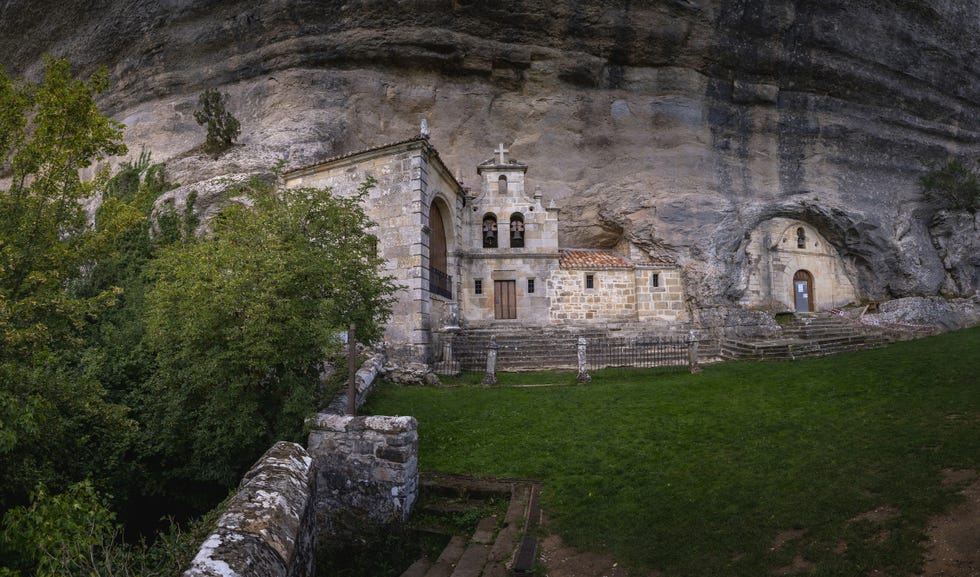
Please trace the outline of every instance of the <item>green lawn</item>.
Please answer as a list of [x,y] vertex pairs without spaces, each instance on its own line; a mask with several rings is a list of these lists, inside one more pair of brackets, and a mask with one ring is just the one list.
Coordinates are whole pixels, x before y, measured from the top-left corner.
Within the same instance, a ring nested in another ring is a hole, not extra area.
[[[912,574],[920,568],[927,519],[957,503],[959,487],[942,485],[943,469],[980,469],[980,327],[872,351],[799,362],[730,363],[706,367],[702,375],[619,370],[596,373],[591,384],[544,387],[381,388],[366,410],[375,414],[413,414],[418,420],[422,470],[496,476],[534,477],[543,480],[543,507],[555,530],[580,549],[610,553],[636,575],[659,569],[667,576],[762,575],[791,564],[795,556],[814,564],[810,575],[866,575],[875,568],[895,577]],[[524,375],[516,380],[572,383],[572,375]],[[774,550],[776,536],[801,534]],[[885,514],[857,518],[882,506]]]

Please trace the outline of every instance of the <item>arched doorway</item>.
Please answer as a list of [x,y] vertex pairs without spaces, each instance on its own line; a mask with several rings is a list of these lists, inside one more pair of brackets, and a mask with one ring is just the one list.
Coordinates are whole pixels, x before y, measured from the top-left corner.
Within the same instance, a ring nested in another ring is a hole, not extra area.
[[452,299],[452,282],[448,272],[448,254],[445,224],[442,213],[437,203],[433,202],[430,207],[429,220],[430,233],[429,238],[429,268],[430,292]]
[[805,270],[799,270],[794,273],[793,280],[794,303],[796,312],[814,312],[813,304],[815,300],[813,293],[814,287],[814,280],[812,274]]

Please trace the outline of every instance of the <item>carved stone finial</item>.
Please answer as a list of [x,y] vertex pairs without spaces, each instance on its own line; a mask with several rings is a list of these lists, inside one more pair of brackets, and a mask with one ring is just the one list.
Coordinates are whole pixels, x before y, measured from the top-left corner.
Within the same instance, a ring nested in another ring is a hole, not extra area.
[[429,137],[429,128],[427,120],[424,116],[421,120],[420,133],[422,137],[428,139]]

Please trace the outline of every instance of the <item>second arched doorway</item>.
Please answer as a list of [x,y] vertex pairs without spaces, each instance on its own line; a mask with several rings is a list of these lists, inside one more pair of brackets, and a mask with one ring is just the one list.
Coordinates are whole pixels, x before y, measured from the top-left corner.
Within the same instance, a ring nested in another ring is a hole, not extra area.
[[447,233],[443,215],[438,203],[434,201],[430,206],[429,223],[430,230],[429,241],[429,266],[430,292],[451,299],[452,295],[452,280],[449,273]]
[[795,272],[793,278],[794,303],[796,312],[814,312],[813,304],[815,301],[813,293],[814,287],[814,279],[812,274],[808,271],[802,269]]

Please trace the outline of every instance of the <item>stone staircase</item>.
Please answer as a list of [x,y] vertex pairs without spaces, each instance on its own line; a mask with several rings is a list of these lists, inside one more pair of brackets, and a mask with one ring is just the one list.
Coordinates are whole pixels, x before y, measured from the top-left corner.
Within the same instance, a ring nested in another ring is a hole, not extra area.
[[486,366],[487,349],[492,336],[496,338],[497,350],[497,370],[508,371],[551,369],[575,369],[577,365],[577,337],[598,338],[606,333],[599,330],[569,331],[556,331],[535,327],[516,330],[482,329],[469,329],[457,335],[453,347],[455,356],[463,371],[483,371]]
[[533,534],[540,520],[538,501],[539,488],[537,482],[521,480],[490,480],[426,474],[421,479],[422,485],[430,490],[454,491],[464,498],[475,494],[506,496],[509,502],[504,518],[488,517],[481,519],[471,536],[454,535],[435,561],[423,558],[412,564],[400,577],[525,577],[531,575],[536,557],[536,539]]
[[[591,346],[604,340],[662,336],[683,337],[687,334],[687,327],[655,327],[625,323],[596,326],[524,327],[518,329],[478,328],[466,329],[454,337],[453,356],[463,371],[484,371],[486,366],[487,350],[492,335],[497,340],[497,371],[512,371],[554,369],[566,369],[573,370],[577,368],[577,342],[579,337],[585,337]],[[701,353],[705,359],[718,357],[720,353],[716,341],[701,341]]]
[[771,338],[742,340],[728,339],[721,344],[721,356],[726,359],[755,360],[790,360],[826,356],[851,351],[880,347],[895,341],[894,337],[881,331],[852,322],[830,313],[797,313],[791,322],[783,327],[780,335]]

